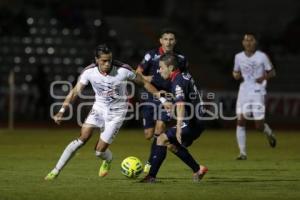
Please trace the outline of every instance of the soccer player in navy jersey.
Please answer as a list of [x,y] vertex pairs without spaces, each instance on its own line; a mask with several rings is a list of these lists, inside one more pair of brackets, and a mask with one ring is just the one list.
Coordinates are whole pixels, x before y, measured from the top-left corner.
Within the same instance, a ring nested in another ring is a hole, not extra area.
[[[193,177],[194,181],[200,181],[207,172],[208,168],[198,163],[189,152],[186,148],[189,146],[200,136],[204,129],[203,117],[205,112],[203,105],[202,99],[193,79],[188,72],[181,72],[178,67],[177,57],[173,54],[168,53],[161,56],[159,63],[160,69],[159,71],[163,79],[171,81],[171,92],[174,97],[176,117],[175,117],[177,122],[175,127],[170,128],[165,132],[161,134],[157,137],[157,142],[153,150],[152,164],[148,175],[140,181],[150,183],[155,182],[155,179],[160,167],[166,156],[167,146],[171,146],[172,152],[194,171]],[[161,98],[160,99],[165,107],[166,100]],[[166,106],[168,110],[171,107]]]
[[[174,50],[176,43],[176,34],[173,30],[169,29],[164,29],[161,33],[159,41],[160,41],[161,47],[148,51],[145,55],[142,61],[139,65],[136,71],[157,88],[158,90],[169,91],[171,85],[170,81],[162,78],[159,72],[159,59],[162,54],[172,52],[176,56],[178,60],[178,68],[182,71],[187,71],[187,61],[185,57]],[[166,111],[161,109],[162,107],[160,103],[157,99],[153,98],[148,92],[142,91],[140,97],[142,104],[141,108],[141,112],[143,116],[143,124],[145,137],[148,141],[153,137],[153,142],[151,147],[150,154],[147,164],[145,165],[144,172],[148,173],[151,166],[152,151],[153,147],[156,143],[156,137],[162,133],[166,130],[166,122],[170,121],[170,116]]]

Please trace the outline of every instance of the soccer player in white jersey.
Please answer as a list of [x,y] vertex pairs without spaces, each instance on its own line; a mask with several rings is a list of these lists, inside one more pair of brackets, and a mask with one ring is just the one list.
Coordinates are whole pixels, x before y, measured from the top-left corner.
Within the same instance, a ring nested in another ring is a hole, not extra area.
[[237,122],[236,133],[237,141],[240,153],[236,160],[247,160],[246,143],[246,120],[254,120],[256,129],[266,134],[270,146],[274,148],[276,145],[276,140],[274,134],[268,124],[265,123],[265,106],[266,84],[269,79],[275,76],[275,71],[271,62],[265,53],[256,49],[257,41],[255,35],[252,33],[248,33],[243,36],[242,44],[244,49],[245,50],[235,55],[233,74],[234,79],[241,80],[236,106]]
[[79,137],[71,142],[65,149],[53,170],[45,177],[45,180],[52,180],[56,178],[75,152],[86,143],[93,133],[94,129],[99,128],[101,129],[100,137],[96,146],[95,156],[103,160],[99,172],[99,176],[103,177],[107,175],[112,161],[112,153],[108,148],[113,141],[118,132],[118,131],[122,124],[127,111],[126,81],[131,80],[141,86],[142,86],[148,91],[153,94],[157,92],[156,88],[132,70],[128,65],[112,59],[112,51],[105,45],[99,45],[95,52],[95,58],[96,64],[92,64],[84,69],[80,76],[79,80],[75,87],[70,92],[66,98],[59,112],[54,117],[55,122],[59,125],[62,120],[63,114],[68,107],[82,91],[87,84],[90,82],[95,93],[95,101],[92,108],[81,129],[81,133]]

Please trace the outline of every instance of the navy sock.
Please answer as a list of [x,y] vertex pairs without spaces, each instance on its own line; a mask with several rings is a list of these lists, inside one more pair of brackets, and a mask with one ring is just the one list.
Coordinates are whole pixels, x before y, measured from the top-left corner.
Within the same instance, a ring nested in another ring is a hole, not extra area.
[[175,153],[174,154],[178,157],[187,165],[192,169],[195,174],[198,170],[199,172],[200,167],[199,165],[192,156],[187,149],[181,146],[176,146],[177,148],[177,152]]
[[154,151],[157,141],[157,136],[155,133],[154,135],[151,147],[150,148],[150,154],[148,159],[148,163],[151,165],[152,164],[152,160]]
[[156,145],[153,152],[153,156],[150,170],[149,175],[152,177],[156,177],[157,174],[161,165],[166,157],[167,149],[167,147],[165,146],[160,146]]

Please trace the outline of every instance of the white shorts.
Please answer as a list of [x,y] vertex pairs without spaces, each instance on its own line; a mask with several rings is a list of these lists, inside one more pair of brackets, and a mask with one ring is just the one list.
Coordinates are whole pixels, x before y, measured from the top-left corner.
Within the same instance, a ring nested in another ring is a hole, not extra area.
[[[265,118],[265,95],[255,94],[247,94],[239,92],[236,107],[236,114],[239,115],[243,114],[244,118],[250,120],[261,120]],[[251,115],[252,113],[252,117]]]
[[127,112],[127,107],[125,108],[120,108],[112,109],[105,107],[96,106],[94,105],[90,112],[85,121],[85,124],[87,124],[95,126],[100,128],[100,138],[106,143],[111,144],[118,133],[118,132],[122,125]]

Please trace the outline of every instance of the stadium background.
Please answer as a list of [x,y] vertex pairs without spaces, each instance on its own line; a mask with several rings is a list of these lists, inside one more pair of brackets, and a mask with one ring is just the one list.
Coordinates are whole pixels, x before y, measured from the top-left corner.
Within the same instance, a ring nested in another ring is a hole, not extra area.
[[[114,0],[106,1],[102,0],[92,1],[67,0],[62,2],[58,0],[8,0],[0,2],[0,124],[3,129],[8,126],[10,100],[9,95],[9,73],[14,72],[15,78],[14,109],[15,127],[55,127],[49,116],[49,107],[52,103],[62,101],[50,97],[49,89],[51,82],[58,80],[65,80],[74,84],[79,73],[82,69],[93,61],[93,50],[97,44],[105,42],[113,48],[115,57],[135,67],[141,60],[146,50],[157,47],[158,43],[158,33],[164,27],[174,27],[179,34],[179,42],[178,49],[188,57],[190,70],[196,81],[205,92],[212,92],[216,94],[215,102],[222,102],[224,115],[234,116],[235,103],[238,85],[231,75],[234,54],[241,50],[241,41],[244,31],[250,31],[258,33],[260,37],[260,48],[268,53],[277,71],[277,77],[269,82],[268,89],[268,120],[274,128],[296,129],[300,127],[297,123],[300,118],[300,82],[299,78],[300,32],[300,3],[296,0],[274,1],[268,0],[262,1],[256,0],[248,1],[230,0],[224,1],[218,0],[204,1],[156,0],[146,1],[134,0],[130,1]],[[217,119],[210,124],[214,128],[234,128],[234,121],[225,121]],[[55,94],[67,94],[63,87],[56,87]],[[136,126],[136,121],[126,122],[125,127]],[[76,127],[75,119],[64,126]]]

